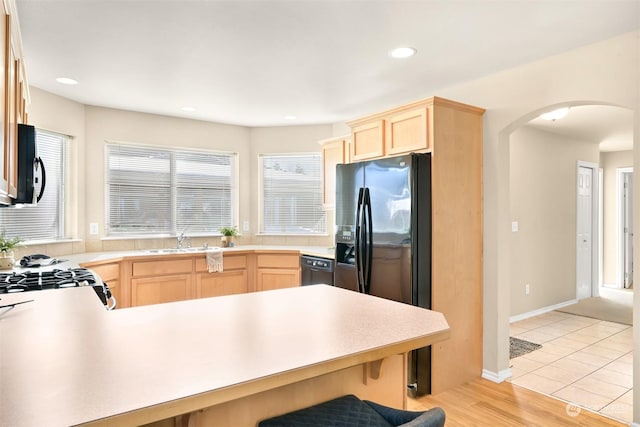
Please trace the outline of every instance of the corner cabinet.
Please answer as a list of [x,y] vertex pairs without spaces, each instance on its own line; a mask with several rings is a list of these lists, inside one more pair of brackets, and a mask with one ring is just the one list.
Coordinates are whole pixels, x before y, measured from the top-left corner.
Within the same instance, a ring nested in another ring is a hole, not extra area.
[[350,142],[347,136],[318,141],[321,145],[322,157],[323,201],[323,209],[333,209],[335,204],[336,182],[336,165],[349,162],[349,152]]
[[483,248],[482,165],[483,109],[437,97],[433,97],[349,122],[353,138],[352,160],[371,159],[400,155],[412,152],[430,152],[432,164],[432,252],[431,259],[432,269],[431,308],[444,314],[451,328],[450,339],[432,345],[432,393],[438,393],[479,377],[482,372],[482,310]]
[[0,44],[3,50],[0,63],[4,74],[0,84],[0,116],[3,121],[0,127],[2,147],[0,151],[0,204],[11,204],[11,198],[17,197],[18,137],[18,123],[27,123],[27,108],[29,98],[25,67],[22,58],[22,45],[14,0],[6,0],[0,3]]

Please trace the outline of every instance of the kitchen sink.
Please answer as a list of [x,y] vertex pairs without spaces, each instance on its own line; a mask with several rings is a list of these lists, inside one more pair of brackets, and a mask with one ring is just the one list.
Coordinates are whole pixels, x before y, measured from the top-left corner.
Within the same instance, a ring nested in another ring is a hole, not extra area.
[[205,247],[192,247],[188,248],[176,248],[154,249],[144,250],[144,252],[152,254],[162,254],[183,253],[187,253],[204,252],[210,249]]

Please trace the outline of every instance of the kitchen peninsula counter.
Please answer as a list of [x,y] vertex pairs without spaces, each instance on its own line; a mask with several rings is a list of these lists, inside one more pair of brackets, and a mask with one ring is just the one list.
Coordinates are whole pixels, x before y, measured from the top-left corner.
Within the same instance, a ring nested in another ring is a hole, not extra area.
[[257,420],[350,393],[399,407],[406,406],[406,352],[448,338],[448,325],[442,314],[412,306],[323,285],[311,286],[145,306],[106,312],[90,287],[2,295],[0,302],[4,304],[31,299],[35,301],[0,311],[0,396],[0,424],[7,426],[137,425],[178,417],[175,421],[207,426],[214,418],[217,425],[254,425]]

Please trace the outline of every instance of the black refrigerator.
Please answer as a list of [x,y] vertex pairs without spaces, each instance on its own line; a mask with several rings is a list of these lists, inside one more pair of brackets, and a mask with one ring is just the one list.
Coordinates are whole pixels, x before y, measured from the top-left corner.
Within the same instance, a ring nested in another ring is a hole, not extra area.
[[[426,308],[431,308],[431,154],[407,154],[406,155],[348,164],[341,164],[336,166],[336,246],[334,278],[334,285],[347,289]],[[412,394],[418,395],[429,394],[431,387],[431,348],[427,347],[412,352],[409,361],[408,383]]]

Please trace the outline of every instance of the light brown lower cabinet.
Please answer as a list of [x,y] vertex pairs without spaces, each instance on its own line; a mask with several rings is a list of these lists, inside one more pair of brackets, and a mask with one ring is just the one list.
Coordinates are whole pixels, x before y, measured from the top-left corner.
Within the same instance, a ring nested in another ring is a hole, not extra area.
[[244,270],[235,270],[218,273],[198,273],[196,276],[196,298],[214,297],[235,294],[248,293],[248,277],[246,269]]
[[290,253],[272,254],[257,254],[256,259],[256,290],[261,291],[285,288],[300,286],[300,280],[299,253]]
[[220,296],[244,293],[249,292],[249,276],[247,268],[247,255],[228,255],[223,257],[224,272],[219,272],[209,273],[205,257],[195,259],[196,298],[200,298]]
[[256,278],[257,276],[257,289],[262,291],[300,286],[300,269],[282,268],[258,268]]
[[192,287],[192,274],[179,274],[177,275],[170,275],[131,279],[131,298],[132,306],[139,306],[185,300],[193,298],[194,293]]
[[178,301],[195,298],[204,298],[300,286],[299,252],[295,251],[272,252],[262,251],[258,253],[248,251],[223,256],[223,272],[208,273],[206,258],[203,254],[185,256],[137,257],[116,262],[87,263],[83,265],[92,269],[108,284],[117,300],[117,308],[123,308]]

